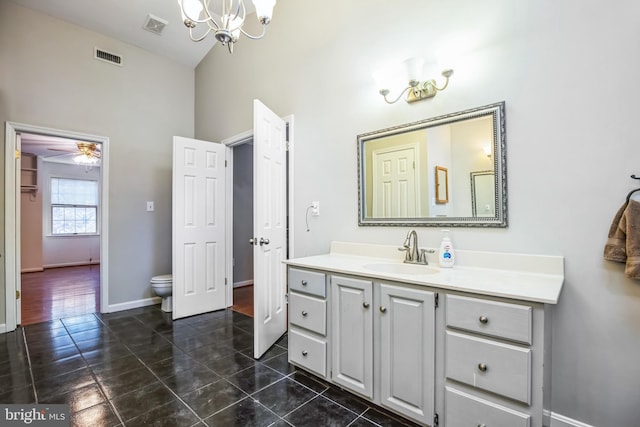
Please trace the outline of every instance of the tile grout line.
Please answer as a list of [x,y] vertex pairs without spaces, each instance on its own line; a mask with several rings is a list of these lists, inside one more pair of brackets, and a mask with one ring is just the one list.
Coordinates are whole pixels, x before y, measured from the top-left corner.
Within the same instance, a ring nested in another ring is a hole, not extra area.
[[[123,341],[121,341],[116,332],[115,332],[107,325],[99,319],[105,326],[115,334],[118,339],[131,353],[163,386],[181,403],[201,422],[206,424],[203,418],[199,416],[193,408],[183,400],[181,396],[178,394],[163,381],[163,379],[158,376],[136,353],[132,351],[128,344]],[[153,329],[149,329],[153,332],[160,336],[172,345],[179,349],[190,357],[192,357],[182,349]],[[197,360],[192,358],[195,362],[208,369],[209,369],[217,375],[220,375]],[[141,322],[146,328],[146,325],[135,316],[132,316],[137,320]],[[205,386],[198,388],[192,391],[196,391],[201,388],[206,387],[206,384]],[[220,380],[225,380],[225,377],[220,376]],[[242,389],[241,391],[246,394]],[[229,383],[230,384],[235,387],[233,384]],[[121,423],[124,425],[124,421]]]
[[[59,319],[78,351],[80,355],[87,365],[87,366],[92,377],[104,399],[115,415],[119,421],[121,425],[125,426],[125,424],[119,412],[112,403],[108,397],[106,393],[94,372],[92,366],[86,359],[80,348],[78,346],[72,335],[69,331],[66,324]],[[93,313],[94,317],[101,323],[104,324],[101,319],[100,319]]]
[[25,347],[26,354],[29,367],[29,372],[31,379],[31,384],[33,389],[35,401],[36,404],[38,404],[38,396],[35,384],[35,378],[33,374],[31,359],[31,358],[27,341],[26,337],[26,333],[24,327],[21,327],[22,336]]

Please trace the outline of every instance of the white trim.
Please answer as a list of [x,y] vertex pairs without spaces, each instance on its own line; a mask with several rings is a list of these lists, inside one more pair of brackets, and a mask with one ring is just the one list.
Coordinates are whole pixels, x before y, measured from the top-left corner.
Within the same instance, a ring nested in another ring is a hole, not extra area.
[[563,415],[557,413],[551,412],[550,415],[551,420],[550,427],[596,427],[577,420],[572,419]]
[[159,304],[161,303],[161,298],[156,296],[157,297],[152,297],[138,300],[121,303],[113,304],[108,306],[106,311],[103,311],[103,313],[110,313],[127,310]]
[[101,312],[107,312],[109,307],[108,276],[108,219],[109,205],[108,201],[109,187],[109,137],[43,127],[7,121],[5,129],[5,274],[5,300],[6,312],[5,325],[6,331],[13,331],[17,325],[17,310],[15,296],[19,274],[19,254],[17,250],[19,242],[17,231],[19,222],[17,215],[17,188],[18,182],[15,156],[16,146],[16,138],[18,133],[32,133],[101,143],[101,156],[100,179],[101,184],[100,207],[101,234],[100,238],[101,262],[104,266],[101,270],[100,288]]
[[44,269],[57,268],[71,267],[78,266],[97,265],[101,264],[100,260],[99,259],[97,260],[93,260],[90,262],[83,261],[77,262],[60,263],[56,264],[51,264],[43,265]]
[[30,268],[27,268],[21,269],[20,273],[27,273],[40,272],[44,271],[44,267],[34,267]]
[[235,282],[234,281],[233,288],[238,288],[247,286],[251,286],[255,283],[254,282],[253,280],[245,280],[247,281]]
[[295,258],[294,253],[294,229],[293,225],[295,224],[294,199],[293,197],[294,193],[294,134],[295,136],[294,127],[294,115],[290,115],[283,117],[288,127],[288,134],[289,138],[288,143],[288,151],[287,155],[288,163],[288,192],[287,196],[288,214],[288,256],[290,259]]
[[7,324],[0,324],[0,334],[5,333],[7,332],[6,325]]
[[[225,262],[226,266],[226,278],[229,283],[234,283],[233,272],[233,255],[234,251],[233,242],[233,157],[233,149],[231,145],[227,145],[224,141],[222,143],[226,145],[225,154],[226,154],[225,158],[227,162],[226,173],[225,208],[226,206],[226,230],[225,234],[226,244],[226,258]],[[233,286],[227,286],[227,292],[226,301],[227,307],[233,306]]]

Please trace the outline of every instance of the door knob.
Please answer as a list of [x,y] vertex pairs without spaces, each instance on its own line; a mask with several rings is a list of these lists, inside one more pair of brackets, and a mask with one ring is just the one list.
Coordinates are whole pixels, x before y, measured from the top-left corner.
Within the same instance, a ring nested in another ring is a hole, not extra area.
[[269,239],[266,239],[261,237],[259,243],[261,246],[264,245],[268,245],[270,243]]

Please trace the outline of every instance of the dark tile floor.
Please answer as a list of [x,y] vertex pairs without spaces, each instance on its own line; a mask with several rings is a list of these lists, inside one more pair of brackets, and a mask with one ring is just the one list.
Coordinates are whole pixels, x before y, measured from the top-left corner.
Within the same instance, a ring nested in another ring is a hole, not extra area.
[[72,425],[77,426],[305,426],[400,426],[408,423],[341,390],[295,368],[287,362],[287,339],[286,335],[259,360],[252,359],[253,318],[230,310],[221,310],[173,322],[156,306],[110,314],[94,314],[66,318],[28,326],[0,336],[0,403],[65,403],[70,405]]

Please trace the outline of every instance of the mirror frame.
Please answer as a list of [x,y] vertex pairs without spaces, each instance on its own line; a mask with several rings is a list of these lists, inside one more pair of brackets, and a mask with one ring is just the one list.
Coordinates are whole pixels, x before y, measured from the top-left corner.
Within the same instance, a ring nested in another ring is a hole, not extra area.
[[[508,227],[507,189],[506,142],[505,101],[497,103],[440,116],[357,135],[358,188],[358,226],[403,226],[414,227],[418,226],[435,227],[490,227],[503,228]],[[477,217],[472,216],[464,217],[387,218],[365,218],[365,198],[364,183],[366,179],[364,175],[364,148],[367,141],[426,128],[449,124],[470,119],[478,118],[485,116],[491,116],[493,124],[492,148],[495,177],[495,216],[489,217]]]

